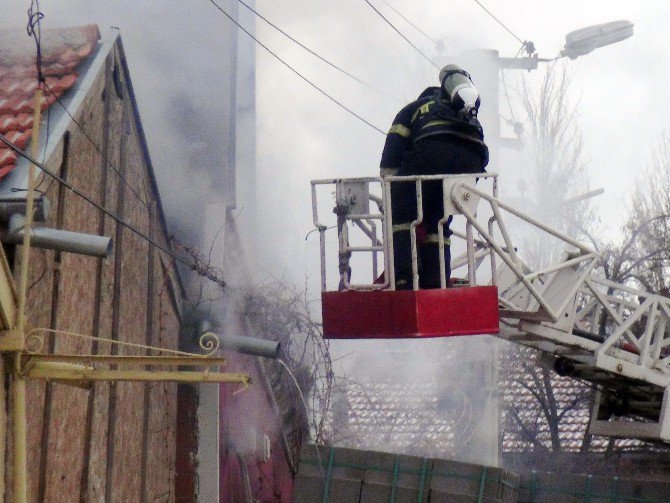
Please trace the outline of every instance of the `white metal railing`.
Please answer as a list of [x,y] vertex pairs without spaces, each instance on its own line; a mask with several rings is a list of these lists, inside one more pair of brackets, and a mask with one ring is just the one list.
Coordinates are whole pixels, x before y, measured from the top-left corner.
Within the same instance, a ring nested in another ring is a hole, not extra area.
[[[501,317],[557,321],[562,315],[597,262],[598,254],[591,248],[523,213],[474,187],[461,184],[452,188],[451,200],[468,221],[503,262],[497,271],[495,280],[499,287],[500,301],[504,307],[501,311]],[[542,231],[567,247],[572,247],[567,251],[564,259],[539,270],[532,271],[520,259],[502,216],[502,210]],[[477,221],[476,216],[467,206],[467,201],[476,196],[490,207],[492,214],[487,230]],[[493,232],[494,227],[501,236],[502,242],[497,241]],[[502,278],[507,280],[500,285]]]
[[[329,179],[312,181],[312,210],[314,224],[320,235],[321,285],[323,290],[327,290],[326,231],[333,226],[324,221],[319,213],[318,186],[334,186],[336,224],[338,237],[339,279],[339,290],[354,290],[395,289],[394,265],[392,260],[394,247],[392,229],[393,223],[391,185],[411,183],[415,185],[416,217],[410,224],[411,253],[413,288],[418,290],[419,280],[417,242],[417,229],[424,220],[422,200],[424,182],[439,181],[443,186],[442,217],[438,223],[440,280],[442,289],[446,287],[446,266],[444,256],[444,225],[450,216],[461,214],[460,209],[454,206],[450,195],[454,185],[474,186],[478,179],[492,179],[491,192],[497,197],[497,173],[483,173],[482,174],[434,175],[403,177],[384,177]],[[465,254],[458,257],[450,264],[451,270],[466,266],[469,284],[476,285],[476,268],[490,252],[485,242],[474,238],[471,223],[466,222],[465,233],[454,231],[454,235],[465,240],[467,250]],[[350,284],[350,259],[353,253],[371,253],[373,280],[368,283]],[[353,226],[360,229],[370,242],[363,245],[352,245],[350,237]],[[378,254],[383,253],[384,279],[380,284],[373,281],[380,275]],[[477,198],[464,205],[476,212]],[[370,202],[376,205],[378,212],[372,212]],[[375,187],[380,195],[374,194]]]
[[645,381],[664,386],[670,385],[670,308],[670,299],[662,296],[639,290],[592,275],[585,283],[575,308],[575,327],[599,342],[595,352],[596,361],[599,367],[608,368],[635,378],[642,377]]
[[[466,221],[465,232],[454,231],[454,236],[463,238],[466,245],[465,253],[454,258],[449,266],[451,270],[466,267],[468,285],[478,285],[477,270],[486,259],[490,258],[491,276],[486,281],[499,287],[502,317],[555,322],[562,317],[596,264],[599,255],[589,247],[500,201],[497,197],[497,175],[494,173],[373,178],[356,178],[317,180],[312,182],[312,202],[314,223],[320,234],[321,278],[322,289],[327,290],[325,233],[329,226],[320,219],[317,186],[334,186],[336,223],[338,239],[338,258],[339,290],[395,289],[393,254],[393,221],[391,188],[393,184],[415,184],[416,217],[410,224],[412,287],[418,290],[419,276],[417,255],[417,228],[424,220],[422,204],[424,183],[437,180],[442,183],[443,197],[440,220],[438,224],[440,281],[441,287],[446,288],[446,266],[444,256],[443,225],[451,215],[463,215]],[[552,237],[568,249],[564,259],[538,270],[531,270],[521,260],[503,218],[503,212],[510,214]],[[350,260],[353,253],[369,253],[372,257],[372,280],[367,283],[351,284]],[[368,242],[361,244],[351,244],[350,233],[353,227],[361,229]],[[383,253],[384,281],[379,284],[374,281],[378,276],[378,253]],[[476,185],[479,179],[491,179],[490,192],[479,189]],[[477,206],[481,214],[485,211],[491,215],[486,225],[477,220]],[[372,211],[371,202],[376,204],[378,211]]]

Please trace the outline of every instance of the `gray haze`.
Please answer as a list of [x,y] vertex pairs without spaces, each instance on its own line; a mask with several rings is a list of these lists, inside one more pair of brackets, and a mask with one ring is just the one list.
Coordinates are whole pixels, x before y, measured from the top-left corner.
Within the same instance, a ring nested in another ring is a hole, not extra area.
[[[231,22],[204,0],[155,2],[83,0],[43,0],[44,28],[97,23],[104,34],[108,26],[120,27],[164,206],[171,228],[184,241],[196,245],[202,238],[205,225],[203,203],[226,195],[226,164],[229,133],[228,98],[230,62],[226,49],[230,44]],[[604,187],[607,193],[598,199],[601,218],[615,238],[628,192],[650,160],[651,149],[666,126],[670,97],[665,88],[670,78],[670,48],[664,39],[670,4],[665,1],[632,2],[601,0],[586,2],[576,0],[527,2],[519,0],[488,0],[484,3],[523,39],[532,40],[543,58],[558,55],[567,32],[587,25],[625,18],[636,24],[633,38],[568,63],[574,73],[571,94],[574,103],[580,103],[577,121],[583,132],[588,171],[593,188]],[[304,236],[312,229],[309,179],[376,175],[384,136],[337,107],[262,49],[257,48],[257,212],[260,219],[253,252],[260,272],[301,283],[307,278],[313,294],[318,287],[318,239],[315,233],[306,242]],[[256,9],[314,50],[364,80],[401,99],[397,101],[379,95],[334,71],[279,35],[261,21],[256,23],[258,37],[300,72],[384,131],[405,101],[413,100],[424,87],[437,83],[437,70],[396,34],[362,0],[320,1],[292,0],[257,0]],[[487,48],[499,50],[502,56],[513,56],[521,45],[471,0],[434,1],[387,0],[436,39],[442,38],[448,50],[440,57],[429,42],[402,21],[381,2],[374,2],[397,26],[441,66],[463,49]],[[29,2],[3,1],[1,27],[23,27]],[[519,174],[520,155],[508,152],[501,156],[501,165],[488,168],[499,172],[501,186],[514,184]],[[353,357],[349,366],[359,372],[371,360]],[[389,369],[397,359],[390,353],[378,361]],[[513,90],[510,97],[518,119],[523,118]],[[511,117],[503,96],[499,106],[504,117]],[[539,83],[542,70],[527,75],[532,83]],[[220,4],[230,11],[236,0],[220,0]],[[246,202],[239,202],[238,212],[250,211]],[[507,81],[511,86],[517,77],[508,72]],[[342,345],[341,353],[353,350],[351,346]],[[419,359],[428,356],[416,350]],[[505,126],[502,134],[512,135]]]
[[[222,165],[226,159],[229,62],[226,49],[230,44],[231,23],[208,2],[60,1],[42,1],[45,28],[96,22],[104,35],[108,26],[120,27],[165,207],[173,230],[185,240],[198,240],[203,225],[198,201],[223,189]],[[552,57],[562,48],[564,34],[582,26],[617,19],[629,19],[636,24],[633,38],[571,62],[574,100],[580,102],[579,123],[584,132],[585,150],[593,186],[607,189],[599,201],[603,218],[615,234],[627,190],[649,160],[649,152],[665,125],[664,111],[670,109],[670,97],[664,88],[670,72],[667,44],[661,43],[670,6],[661,0],[641,3],[602,1],[534,2],[491,0],[485,4],[520,37],[534,42],[541,56]],[[384,137],[326,99],[259,47],[257,53],[258,167],[259,213],[263,219],[262,235],[271,238],[261,246],[261,256],[275,264],[271,273],[304,279],[306,264],[315,264],[313,243],[302,239],[311,228],[308,185],[310,178],[375,174]],[[390,94],[409,101],[427,85],[434,85],[436,70],[383,22],[362,0],[336,2],[293,0],[274,2],[258,0],[257,10],[320,54]],[[496,48],[504,55],[514,55],[520,44],[472,1],[414,2],[396,0],[388,2],[435,38],[443,37],[448,53],[463,48]],[[402,103],[377,94],[332,70],[282,37],[261,21],[257,21],[258,37],[310,79],[384,131]],[[439,64],[443,62],[429,42],[400,19],[380,1],[377,7]],[[23,27],[28,2],[4,1],[2,27]],[[514,178],[515,157],[507,154],[504,167],[490,167],[501,173],[501,183]],[[221,0],[221,5],[230,11],[235,0]],[[501,112],[509,117],[505,101],[501,99]]]

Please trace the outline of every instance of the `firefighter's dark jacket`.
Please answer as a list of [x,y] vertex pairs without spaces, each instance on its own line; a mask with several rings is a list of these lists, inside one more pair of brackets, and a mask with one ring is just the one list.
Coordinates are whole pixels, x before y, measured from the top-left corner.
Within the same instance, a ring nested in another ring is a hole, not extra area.
[[459,138],[463,141],[471,142],[474,149],[481,155],[485,166],[488,162],[488,149],[483,140],[483,129],[476,118],[462,119],[452,107],[445,93],[438,87],[429,87],[421,93],[418,99],[404,107],[396,116],[388,133],[380,164],[380,168],[400,168],[405,154],[415,148],[416,141],[431,137],[435,139],[444,138]]

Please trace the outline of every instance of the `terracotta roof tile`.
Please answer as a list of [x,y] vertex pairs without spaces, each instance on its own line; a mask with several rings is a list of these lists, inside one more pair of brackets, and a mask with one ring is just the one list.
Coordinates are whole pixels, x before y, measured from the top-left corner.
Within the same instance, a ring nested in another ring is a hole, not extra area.
[[12,166],[11,167],[12,170],[14,165],[16,161],[17,154],[8,148],[0,148],[0,167]]
[[76,68],[77,64],[74,62],[65,63],[58,62],[43,66],[43,73],[45,77],[52,76],[59,76],[74,72]]
[[69,73],[60,77],[46,77],[46,84],[51,91],[58,96],[62,95],[64,92],[73,86],[77,79],[77,74],[73,73]]
[[8,114],[9,115],[0,115],[0,133],[4,134],[8,131],[16,129],[20,129],[17,118],[12,115]]
[[[34,108],[34,96],[37,86],[37,71],[35,65],[35,49],[33,41],[17,30],[0,30],[0,132],[22,149],[28,144],[32,133],[32,115]],[[74,86],[78,78],[77,67],[92,54],[100,37],[97,25],[51,30],[42,30],[42,72],[46,79],[46,83],[51,92],[46,89],[42,104],[43,109],[48,108],[62,95]],[[0,145],[0,180],[10,172],[15,166],[17,155],[9,149]]]
[[26,145],[32,134],[32,129],[24,131],[11,131],[5,135],[8,140],[14,144],[20,149],[24,149]]

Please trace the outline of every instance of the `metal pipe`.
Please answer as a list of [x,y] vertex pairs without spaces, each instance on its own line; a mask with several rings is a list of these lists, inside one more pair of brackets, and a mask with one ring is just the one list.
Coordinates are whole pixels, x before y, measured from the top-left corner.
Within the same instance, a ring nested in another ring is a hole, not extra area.
[[17,503],[25,503],[27,500],[27,446],[26,401],[26,377],[15,374],[13,398],[13,430],[14,452],[13,466],[14,484],[14,501]]
[[212,382],[249,384],[251,380],[249,375],[241,373],[228,373],[204,371],[160,371],[92,369],[82,366],[81,369],[63,368],[59,366],[54,367],[50,362],[41,362],[36,364],[34,368],[25,371],[25,377],[36,379],[68,381],[112,381],[121,382],[125,381],[140,382],[171,382],[194,383]]
[[451,264],[446,264],[444,253],[444,225],[448,220],[449,216],[446,211],[448,193],[446,189],[447,187],[447,180],[446,178],[442,180],[442,188],[443,198],[442,202],[443,208],[443,216],[438,222],[437,228],[438,234],[439,261],[440,277],[440,287],[444,289],[447,287],[446,280],[446,268],[449,267],[451,272]]
[[382,223],[382,230],[383,240],[386,245],[384,260],[385,264],[385,275],[383,287],[390,287],[391,290],[395,290],[395,274],[393,256],[394,252],[394,248],[392,228],[391,192],[389,183],[382,179],[383,206],[385,217]]
[[410,236],[412,268],[412,278],[413,290],[419,290],[418,259],[416,227],[423,222],[422,183],[419,178],[415,182],[417,213],[417,219],[410,223]]
[[[6,198],[0,199],[0,219],[5,220],[9,220],[11,216],[18,213],[23,215],[27,214],[27,207],[28,205],[26,197],[21,197],[19,198]],[[45,221],[49,215],[50,209],[50,204],[47,198],[42,193],[37,197],[33,201],[34,206],[33,213],[33,219],[36,221]]]
[[224,334],[216,334],[209,332],[220,340],[220,344],[219,349],[223,349],[235,351],[241,353],[275,359],[279,356],[281,347],[280,342],[263,339],[245,336],[230,335]]
[[[14,357],[14,373],[15,377],[14,388],[14,460],[13,473],[14,479],[13,498],[15,503],[27,503],[27,450],[26,383],[25,378],[21,373],[20,353],[17,352]],[[17,243],[22,243],[17,326],[15,327],[22,336],[22,346],[26,343],[24,334],[26,321],[25,310],[27,296],[28,272],[28,265],[30,257],[31,230],[34,213],[35,165],[29,162],[25,226],[29,232],[22,233],[21,239]],[[43,94],[42,86],[38,85],[34,98],[33,129],[31,144],[31,153],[33,158],[37,157],[41,116],[41,111]]]
[[374,252],[383,251],[383,246],[349,246],[345,249],[346,251],[347,252]]
[[[112,251],[112,239],[108,237],[43,227],[30,229],[30,243],[37,247],[104,258],[109,256]],[[6,243],[15,244],[22,242],[24,235],[24,227],[25,217],[20,214],[15,214],[10,217],[9,230],[4,239]]]
[[24,356],[25,362],[25,367],[30,368],[33,362],[54,362],[88,364],[142,365],[153,366],[221,366],[227,364],[227,359],[223,358],[199,356],[185,357],[187,356],[140,356],[118,355],[88,355],[66,354],[30,354]]
[[476,270],[474,254],[474,247],[472,227],[471,223],[466,221],[466,241],[468,261],[468,274],[469,286],[473,287],[477,285],[476,280]]

